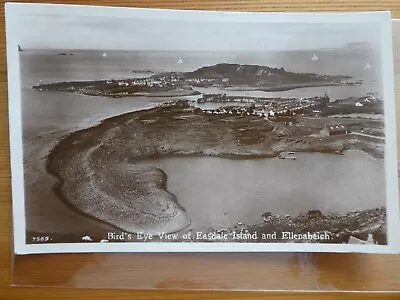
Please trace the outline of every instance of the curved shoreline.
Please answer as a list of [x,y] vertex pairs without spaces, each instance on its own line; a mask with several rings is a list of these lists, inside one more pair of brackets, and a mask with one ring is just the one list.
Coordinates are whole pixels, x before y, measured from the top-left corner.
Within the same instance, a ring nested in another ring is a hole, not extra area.
[[[226,123],[222,126],[219,120],[188,107],[187,103],[177,101],[175,105],[157,107],[124,114],[106,119],[96,126],[74,132],[62,139],[50,153],[46,165],[46,170],[60,181],[53,189],[67,205],[79,213],[128,232],[145,232],[155,234],[159,232],[177,232],[187,227],[190,223],[190,218],[174,196],[166,188],[167,176],[161,169],[140,167],[134,164],[138,160],[158,157],[177,156],[195,156],[204,155],[239,159],[275,157],[281,150],[273,138],[273,134],[266,120],[252,118],[253,126],[262,126],[261,133],[267,136],[271,135],[271,141],[264,140],[246,145],[233,143],[243,125],[239,118],[232,119],[232,124]],[[337,153],[337,149],[327,148],[311,148],[299,150],[304,151]],[[203,133],[197,132],[205,123],[212,128]],[[192,117],[189,123],[184,119],[180,119],[183,115]]]
[[127,232],[136,231],[145,232],[155,234],[159,232],[175,232],[183,229],[190,225],[190,220],[186,215],[184,209],[180,206],[175,197],[166,190],[167,178],[166,174],[160,169],[154,170],[160,176],[158,184],[155,184],[159,190],[166,192],[168,200],[177,211],[170,219],[170,224],[162,224],[165,226],[155,226],[139,227],[135,230],[125,225],[119,221],[117,215],[115,220],[110,220],[110,218],[105,218],[98,214],[97,213],[89,212],[78,205],[74,203],[76,199],[69,197],[65,190],[63,188],[68,180],[60,174],[60,170],[55,166],[57,158],[57,153],[63,152],[62,148],[71,148],[71,141],[74,145],[74,140],[80,138],[80,135],[85,134],[92,129],[100,130],[104,132],[114,125],[109,122],[120,121],[124,116],[132,114],[132,112],[129,113],[109,118],[104,120],[96,126],[70,133],[59,142],[48,155],[46,163],[46,171],[53,176],[58,179],[58,184],[54,185],[53,189],[57,196],[70,208],[81,215],[101,222]]

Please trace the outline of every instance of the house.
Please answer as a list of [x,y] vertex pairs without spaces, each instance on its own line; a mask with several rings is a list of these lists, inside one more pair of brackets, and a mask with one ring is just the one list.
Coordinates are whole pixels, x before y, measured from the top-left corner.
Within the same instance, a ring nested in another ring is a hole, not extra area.
[[326,125],[322,128],[321,133],[322,136],[327,136],[340,135],[347,134],[348,132],[347,128],[342,124],[324,124]]
[[357,107],[363,107],[364,105],[360,102],[356,102],[355,105]]
[[265,116],[265,110],[262,108],[257,108],[253,110],[254,113],[259,116]]

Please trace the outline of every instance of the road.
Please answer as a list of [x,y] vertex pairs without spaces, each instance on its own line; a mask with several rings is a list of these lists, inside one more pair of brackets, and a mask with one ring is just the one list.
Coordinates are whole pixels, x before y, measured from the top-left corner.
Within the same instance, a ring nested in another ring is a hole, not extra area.
[[381,140],[385,140],[385,138],[383,137],[371,135],[357,132],[351,132],[350,134],[362,136],[373,138],[379,139]]

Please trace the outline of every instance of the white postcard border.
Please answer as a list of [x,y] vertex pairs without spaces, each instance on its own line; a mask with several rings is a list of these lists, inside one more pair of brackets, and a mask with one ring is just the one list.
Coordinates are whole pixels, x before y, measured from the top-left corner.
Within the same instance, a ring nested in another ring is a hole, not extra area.
[[[6,24],[9,114],[10,147],[12,182],[12,196],[14,240],[14,253],[19,254],[51,253],[100,252],[349,252],[372,253],[400,253],[400,219],[398,197],[396,123],[396,118],[392,53],[392,40],[390,18],[390,12],[334,13],[269,13],[251,12],[191,11],[93,6],[69,5],[37,4],[6,3],[5,7],[6,15]],[[75,15],[104,17],[108,16],[144,19],[176,19],[190,21],[246,22],[279,23],[367,23],[375,22],[381,26],[382,33],[382,53],[383,79],[385,103],[385,156],[388,245],[313,244],[305,243],[180,243],[167,242],[157,243],[153,242],[143,243],[96,243],[26,244],[25,221],[25,207],[23,159],[21,103],[18,45],[18,32],[21,30],[18,19],[27,14],[50,14]]]

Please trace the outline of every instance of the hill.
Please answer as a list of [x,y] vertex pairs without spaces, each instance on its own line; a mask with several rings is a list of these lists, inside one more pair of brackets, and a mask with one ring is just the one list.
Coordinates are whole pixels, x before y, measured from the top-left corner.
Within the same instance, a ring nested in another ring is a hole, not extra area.
[[340,84],[344,80],[350,79],[352,77],[340,75],[335,76],[311,73],[298,73],[286,71],[284,68],[274,68],[266,66],[254,65],[245,65],[237,64],[221,63],[211,66],[206,66],[191,72],[181,73],[165,73],[153,76],[156,79],[164,79],[168,78],[171,80],[175,79],[190,82],[191,84],[202,83],[203,86],[206,81],[209,85],[214,84],[218,84],[234,86],[237,85],[246,85],[256,87],[268,87],[287,84],[319,84]]

